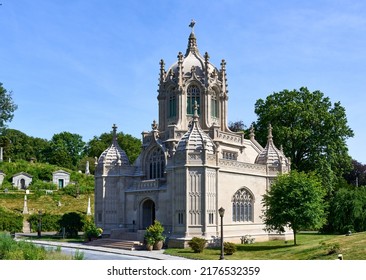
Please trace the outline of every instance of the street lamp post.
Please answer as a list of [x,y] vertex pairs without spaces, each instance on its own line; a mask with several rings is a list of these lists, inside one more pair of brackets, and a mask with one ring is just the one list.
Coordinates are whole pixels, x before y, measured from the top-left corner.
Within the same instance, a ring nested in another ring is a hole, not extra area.
[[219,213],[221,220],[221,249],[220,260],[224,260],[224,249],[223,232],[223,219],[225,211],[226,210],[222,207],[219,210],[218,209]]
[[38,213],[39,214],[38,225],[38,237],[41,237],[41,233],[42,221],[42,212],[40,209]]

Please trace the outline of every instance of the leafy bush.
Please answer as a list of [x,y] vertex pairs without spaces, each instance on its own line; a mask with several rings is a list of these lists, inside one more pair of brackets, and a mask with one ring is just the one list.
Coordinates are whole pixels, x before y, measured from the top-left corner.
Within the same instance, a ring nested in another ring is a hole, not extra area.
[[[46,213],[42,213],[41,218],[41,230],[44,231],[59,231],[61,227],[60,226],[61,215],[58,215]],[[28,217],[27,221],[30,223],[32,232],[33,231],[37,231],[38,229],[38,225],[40,217],[39,214],[33,214]]]
[[18,242],[12,239],[9,235],[4,233],[0,233],[0,259],[5,260],[42,260],[46,259],[46,251],[43,247],[39,247],[32,243],[23,241]]
[[[13,240],[9,234],[3,233],[0,232],[0,260],[52,260],[62,260],[71,259],[70,256],[66,255],[61,252],[61,248],[57,248],[56,250],[50,249],[45,249],[44,247],[40,247],[30,242],[22,241],[17,241]],[[76,252],[72,259],[83,259],[83,254]]]
[[205,247],[207,242],[204,238],[194,237],[188,242],[189,247],[196,253],[202,253]]
[[37,190],[41,191],[46,190],[57,190],[57,185],[53,184],[54,183],[41,181],[37,180],[39,181],[32,182],[28,189],[36,191]]
[[23,231],[22,230],[23,226],[23,217],[22,215],[11,212],[1,207],[0,208],[0,231],[17,232]]
[[250,244],[254,243],[255,239],[256,238],[251,237],[251,235],[246,235],[241,238],[241,243],[244,244]]
[[84,225],[84,219],[82,215],[78,213],[74,212],[70,212],[63,215],[60,220],[60,228],[65,228],[65,232],[68,237],[76,237],[78,236],[78,232],[82,230]]
[[84,223],[83,230],[84,234],[84,238],[87,240],[91,240],[93,238],[98,238],[103,232],[104,231],[100,228],[96,227],[93,218],[87,218]]
[[224,252],[226,255],[230,255],[234,254],[237,250],[236,245],[234,243],[230,242],[224,242]]

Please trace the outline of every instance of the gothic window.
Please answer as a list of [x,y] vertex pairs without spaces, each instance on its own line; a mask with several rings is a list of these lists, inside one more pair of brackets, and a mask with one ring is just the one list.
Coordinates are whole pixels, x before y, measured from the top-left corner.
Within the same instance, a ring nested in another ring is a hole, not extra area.
[[214,224],[214,214],[213,213],[209,213],[209,217],[208,215],[209,219],[209,224]]
[[183,225],[184,223],[184,217],[182,212],[178,212],[178,223],[179,225]]
[[169,102],[168,115],[169,119],[171,117],[176,117],[176,97],[175,95],[171,95],[169,98]]
[[195,103],[196,102],[197,102],[198,108],[198,112],[196,113],[200,114],[200,90],[198,86],[194,85],[190,85],[187,90],[187,114],[189,114],[193,115],[194,111],[193,107]]
[[165,165],[165,157],[163,151],[159,148],[155,148],[150,154],[148,161],[149,166],[148,175],[148,179],[153,179],[162,178],[164,177]]
[[219,114],[219,112],[217,96],[216,94],[212,94],[211,97],[211,116],[217,118]]
[[246,188],[242,188],[237,191],[232,198],[232,218],[233,222],[253,222],[253,213],[254,199],[252,195]]

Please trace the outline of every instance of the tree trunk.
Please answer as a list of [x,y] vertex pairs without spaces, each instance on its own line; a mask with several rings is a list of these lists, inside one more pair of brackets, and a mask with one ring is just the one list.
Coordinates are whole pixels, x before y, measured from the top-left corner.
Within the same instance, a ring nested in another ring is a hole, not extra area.
[[296,230],[293,230],[294,241],[294,245],[297,245],[296,234]]

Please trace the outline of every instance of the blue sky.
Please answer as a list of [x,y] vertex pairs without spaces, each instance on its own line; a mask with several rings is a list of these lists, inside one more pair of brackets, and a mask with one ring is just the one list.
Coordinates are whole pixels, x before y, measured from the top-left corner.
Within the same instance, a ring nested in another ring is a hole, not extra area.
[[127,0],[122,1],[112,0],[0,0],[0,81],[8,91],[13,91],[13,100],[19,107],[9,127],[23,132],[30,136],[50,139],[54,134],[66,131],[80,134],[85,142],[110,130],[114,122],[119,130],[139,138],[142,131],[150,130],[152,121],[158,117],[157,95],[160,58],[164,59],[167,68],[176,61],[178,52],[185,52],[190,31],[189,24],[192,18],[196,21],[195,30],[199,51],[203,54],[207,51],[213,64],[219,67],[222,58],[227,62],[229,98],[229,121],[243,120],[246,125],[256,120],[254,105],[257,99],[285,89],[298,89],[304,85],[311,91],[320,90],[334,102],[340,101],[346,110],[349,126],[355,131],[355,137],[348,141],[350,156],[366,165],[366,133],[365,129],[366,77],[366,1],[327,0],[311,1],[263,1],[244,0],[198,1],[186,0],[182,1],[164,0],[151,1]]

